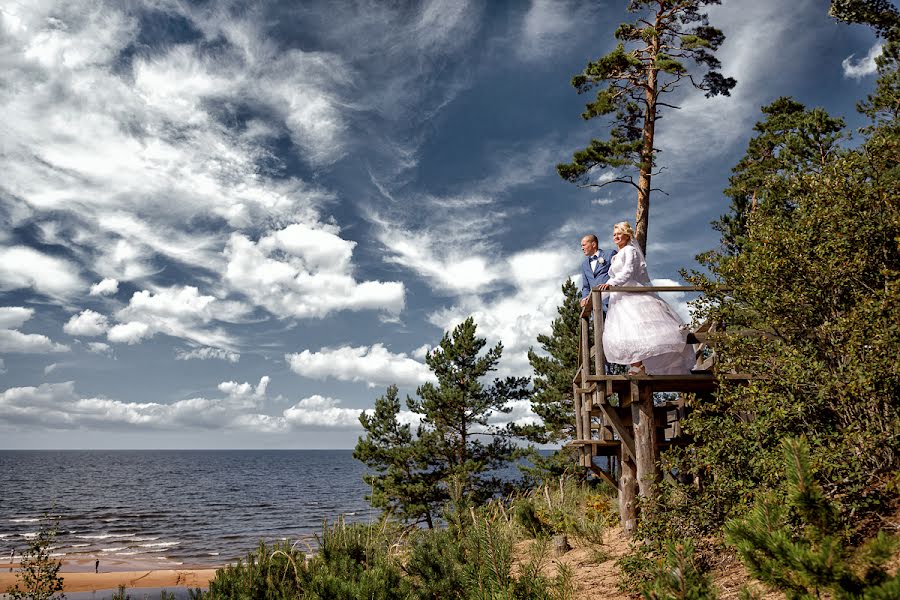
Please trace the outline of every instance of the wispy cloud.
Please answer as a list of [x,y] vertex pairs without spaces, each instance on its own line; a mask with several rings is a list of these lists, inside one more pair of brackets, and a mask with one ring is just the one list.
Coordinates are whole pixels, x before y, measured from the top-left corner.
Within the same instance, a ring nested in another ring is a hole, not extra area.
[[883,43],[879,42],[872,46],[866,56],[858,60],[854,60],[854,55],[851,55],[844,59],[841,64],[843,71],[844,77],[848,78],[859,79],[877,72],[877,66],[875,59],[882,53]]

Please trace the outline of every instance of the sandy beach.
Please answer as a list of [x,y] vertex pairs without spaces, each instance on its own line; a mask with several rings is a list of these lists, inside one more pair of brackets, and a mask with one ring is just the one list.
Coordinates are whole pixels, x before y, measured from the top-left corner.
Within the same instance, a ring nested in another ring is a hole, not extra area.
[[[82,570],[83,565],[68,565],[64,564],[59,574],[63,578],[64,592],[86,592],[111,589],[116,589],[123,584],[127,589],[150,588],[185,587],[192,588],[206,588],[215,575],[216,568],[199,568],[114,571],[94,573],[91,566],[91,571]],[[5,592],[8,587],[16,584],[16,571],[10,572],[10,565],[0,563],[0,593]]]

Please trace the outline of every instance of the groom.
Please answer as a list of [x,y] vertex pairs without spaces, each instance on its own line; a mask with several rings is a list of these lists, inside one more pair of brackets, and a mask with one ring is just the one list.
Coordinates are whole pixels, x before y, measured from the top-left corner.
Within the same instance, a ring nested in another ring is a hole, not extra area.
[[585,258],[582,265],[581,307],[586,306],[590,301],[590,292],[593,287],[607,282],[609,278],[608,271],[612,256],[616,254],[617,250],[602,251],[598,247],[598,238],[593,234],[588,234],[581,239],[581,247]]

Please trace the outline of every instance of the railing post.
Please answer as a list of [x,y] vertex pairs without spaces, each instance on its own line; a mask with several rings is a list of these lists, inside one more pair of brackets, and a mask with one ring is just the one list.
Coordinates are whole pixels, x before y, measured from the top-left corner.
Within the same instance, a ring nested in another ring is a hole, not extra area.
[[[590,374],[589,322],[589,317],[581,316],[581,333],[580,337],[582,362],[581,375],[581,386],[582,390],[586,390],[588,386],[588,378]],[[586,401],[587,395],[580,394],[582,398],[581,407],[581,427],[579,433],[579,438],[583,440],[591,440],[590,427],[590,417],[591,403]],[[592,448],[590,444],[582,445],[582,465],[589,468],[592,463]]]

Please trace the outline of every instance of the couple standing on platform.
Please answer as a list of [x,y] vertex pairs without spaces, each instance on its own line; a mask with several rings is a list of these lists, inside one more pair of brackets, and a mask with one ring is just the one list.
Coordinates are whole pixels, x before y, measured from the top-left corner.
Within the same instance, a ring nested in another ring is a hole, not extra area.
[[[603,301],[606,312],[603,335],[603,345],[606,361],[630,366],[629,374],[688,374],[694,363],[693,347],[686,342],[687,333],[681,320],[671,307],[654,293],[609,291]],[[585,258],[582,264],[582,308],[589,303],[591,288],[607,290],[612,286],[651,286],[644,255],[633,239],[633,230],[628,222],[624,221],[613,226],[614,250],[600,251],[597,236],[590,234],[582,238],[581,245]]]

